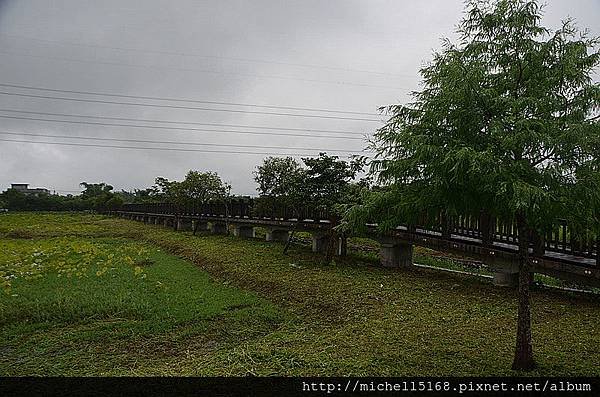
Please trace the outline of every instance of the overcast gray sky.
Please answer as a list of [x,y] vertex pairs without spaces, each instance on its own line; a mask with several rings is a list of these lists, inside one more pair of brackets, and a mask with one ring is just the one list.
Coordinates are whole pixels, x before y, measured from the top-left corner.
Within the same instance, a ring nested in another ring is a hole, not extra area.
[[[408,101],[407,91],[418,88],[418,69],[440,45],[440,38],[453,36],[464,6],[461,0],[377,1],[326,0],[277,1],[69,0],[0,0],[0,84],[60,90],[230,103],[354,111],[375,114],[378,106]],[[201,150],[289,153],[315,155],[322,149],[344,150],[330,154],[360,153],[365,144],[361,134],[372,133],[380,123],[355,119],[379,119],[371,115],[268,108],[69,93],[0,86],[0,117],[0,136],[0,140],[57,142],[97,145],[179,148],[193,151],[140,150],[0,141],[0,190],[17,181],[66,193],[78,190],[80,181],[111,183],[117,190],[149,187],[157,175],[180,180],[189,169],[216,171],[233,186],[234,193],[255,194],[252,171],[265,155],[233,153],[206,153]],[[576,18],[579,26],[590,28],[593,34],[599,34],[600,0],[550,0],[545,9],[545,24],[555,28],[566,15]],[[88,140],[13,134],[18,133],[175,142],[169,144]],[[272,146],[268,149],[194,145],[190,143]],[[98,125],[98,123],[175,127],[185,130]],[[337,118],[303,117],[245,112],[289,113]],[[106,117],[179,122],[163,123],[110,119]],[[228,133],[224,130],[256,132],[269,135]],[[126,105],[105,102],[145,103],[153,106]],[[317,132],[313,130],[344,131],[352,134]],[[75,123],[44,121],[38,119],[79,121]],[[47,97],[78,99],[71,102]],[[310,136],[282,136],[275,133]]]

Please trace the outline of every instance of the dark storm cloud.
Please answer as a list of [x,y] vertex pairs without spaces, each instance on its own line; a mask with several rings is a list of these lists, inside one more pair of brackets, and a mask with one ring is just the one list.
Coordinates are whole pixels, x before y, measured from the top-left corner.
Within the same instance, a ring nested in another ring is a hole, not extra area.
[[[453,37],[453,30],[461,16],[463,4],[461,0],[395,1],[84,1],[0,1],[0,82],[60,89],[231,102],[374,112],[379,105],[407,101],[406,91],[418,87],[417,69],[427,60],[441,37]],[[188,169],[215,170],[232,183],[237,193],[253,193],[252,169],[263,157],[254,155],[132,150],[24,144],[0,141],[0,189],[12,182],[25,182],[54,189],[75,190],[80,181],[107,181],[119,189],[149,186],[157,175],[180,179]],[[145,107],[65,101],[0,95],[0,108],[41,112],[244,125],[371,132],[379,125],[371,122]],[[147,140],[300,147],[319,148],[334,148],[360,152],[365,143],[355,140],[249,135],[53,123],[0,118],[1,131]],[[577,19],[580,25],[595,28],[600,17],[600,5],[596,0],[580,1],[551,1],[547,8],[546,22],[555,27],[567,14]],[[85,96],[38,92],[0,87],[0,91],[45,95],[90,98]],[[94,143],[67,139],[0,136],[4,139]],[[199,146],[169,144],[165,147],[203,149]],[[136,143],[101,142],[101,144],[150,146]]]

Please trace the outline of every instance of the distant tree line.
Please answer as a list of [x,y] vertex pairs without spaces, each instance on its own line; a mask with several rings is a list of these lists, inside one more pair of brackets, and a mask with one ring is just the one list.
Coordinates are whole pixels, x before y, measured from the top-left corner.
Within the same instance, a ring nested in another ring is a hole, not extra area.
[[[321,152],[319,156],[302,158],[302,164],[291,157],[268,157],[255,169],[254,178],[257,183],[256,207],[264,210],[280,206],[286,206],[296,213],[300,208],[308,206],[321,209],[340,217],[343,205],[356,204],[357,192],[368,184],[366,179],[356,180],[357,175],[362,171],[365,161],[361,158],[353,158],[349,161],[345,161]],[[181,181],[171,180],[164,177],[157,177],[153,186],[141,189],[114,191],[112,186],[106,183],[81,183],[82,192],[77,195],[62,195],[39,193],[33,194],[10,189],[0,194],[0,208],[5,208],[11,211],[100,211],[115,210],[127,203],[148,203],[169,202],[181,210],[192,205],[198,206],[210,202],[221,202],[226,206],[229,199],[234,198],[231,194],[231,185],[227,183],[215,172],[190,170]]]
[[105,183],[91,183],[83,182],[79,185],[82,187],[82,192],[78,195],[62,195],[43,193],[29,193],[10,188],[0,194],[0,207],[13,211],[102,211],[117,208],[123,205],[124,201],[123,197],[118,193],[113,192],[113,187]]

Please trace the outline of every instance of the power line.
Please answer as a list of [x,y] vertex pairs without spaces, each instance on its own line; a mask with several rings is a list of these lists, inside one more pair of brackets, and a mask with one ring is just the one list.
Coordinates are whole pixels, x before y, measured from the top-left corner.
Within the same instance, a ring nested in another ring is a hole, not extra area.
[[265,155],[278,156],[292,156],[297,157],[308,156],[308,154],[294,153],[264,152],[235,151],[219,150],[189,149],[173,148],[151,147],[127,146],[93,144],[57,142],[27,141],[29,140],[16,140],[0,138],[0,141],[9,142],[33,144],[56,145],[68,146],[85,147],[110,148],[122,149],[143,150],[175,151],[180,152],[190,152],[213,153],[240,154]]
[[85,43],[78,43],[44,39],[34,38],[25,36],[8,34],[2,34],[0,36],[11,37],[29,40],[63,45],[84,47],[93,48],[100,48],[121,51],[126,51],[178,56],[230,60],[244,62],[255,63],[274,64],[319,69],[343,71],[358,73],[364,73],[377,75],[390,76],[414,77],[413,75],[393,73],[381,72],[367,70],[327,66],[323,65],[315,65],[307,64],[255,59],[235,57],[215,56],[216,55],[194,54],[180,52],[153,50],[119,47],[101,45]]
[[339,152],[348,153],[352,150],[342,149],[320,148],[286,147],[282,146],[247,145],[227,144],[202,143],[196,142],[165,141],[147,140],[136,139],[114,138],[92,137],[46,134],[41,134],[21,132],[16,132],[0,131],[0,134],[5,135],[31,136],[38,137],[63,138],[71,139],[88,140],[113,141],[140,143],[165,144],[177,144],[182,145],[205,146],[226,147],[245,148],[271,149],[294,150],[328,152]]
[[255,114],[310,118],[345,120],[376,122],[381,122],[381,120],[346,117],[331,116],[315,115],[288,113],[268,112],[226,109],[220,109],[185,106],[159,104],[137,103],[101,100],[82,98],[73,98],[50,96],[29,94],[8,92],[0,91],[0,94],[4,95],[45,99],[50,99],[67,101],[91,103],[126,105],[147,107],[192,110],[232,113]]
[[288,131],[313,132],[356,135],[366,135],[363,133],[359,133],[351,131],[320,129],[312,129],[284,127],[257,126],[234,124],[229,124],[209,123],[185,121],[176,121],[149,119],[142,119],[118,117],[87,115],[66,114],[62,113],[37,112],[31,111],[8,109],[0,109],[0,111],[5,112],[30,114],[51,116],[66,117],[88,118],[108,120],[128,121],[139,122],[177,124],[198,125],[220,127],[245,128],[265,130]]
[[355,137],[305,134],[289,133],[264,132],[252,131],[217,130],[213,129],[194,128],[186,127],[153,126],[129,124],[92,122],[88,121],[68,120],[59,120],[38,118],[11,116],[0,115],[1,118],[49,122],[72,124],[77,124],[124,127],[153,129],[164,130],[177,130],[186,131],[209,132],[227,133],[256,135],[275,136],[292,136],[301,137],[322,138],[335,139],[358,140],[363,140],[363,138]]
[[337,113],[361,115],[378,116],[378,114],[363,112],[326,109],[299,107],[267,105],[212,101],[189,99],[149,96],[130,95],[122,94],[105,93],[88,91],[67,90],[61,89],[55,89],[22,85],[0,83],[0,86],[14,88],[43,91],[77,94],[81,94],[99,96],[107,96],[123,98],[138,99],[144,99],[165,101],[184,102],[197,103],[217,105],[236,106],[273,109],[292,110],[307,111],[329,113]]
[[34,38],[25,36],[6,34],[0,36],[13,37],[35,41],[58,44],[61,45],[75,46],[93,48],[100,48],[121,51],[126,51],[180,56],[189,57],[230,60],[244,62],[283,65],[317,69],[322,69],[336,71],[343,71],[357,73],[362,73],[386,76],[409,77],[414,77],[413,75],[405,74],[382,72],[360,69],[337,67],[322,65],[316,65],[268,60],[253,59],[249,58],[233,57],[199,54],[193,54],[181,52],[154,50],[109,46],[85,43],[78,43],[44,39]]
[[243,77],[248,77],[266,79],[287,80],[314,83],[366,87],[379,88],[389,90],[399,90],[410,91],[402,87],[396,87],[385,85],[378,85],[359,83],[354,83],[346,81],[332,81],[291,77],[267,75],[261,75],[246,73],[232,72],[190,68],[173,67],[154,65],[144,65],[110,61],[90,60],[77,59],[43,55],[25,54],[6,51],[0,51],[0,53],[8,55],[55,60],[78,63],[84,63],[98,65],[104,65],[119,66],[135,68],[162,70],[171,70],[187,72],[195,72],[209,74],[227,75]]

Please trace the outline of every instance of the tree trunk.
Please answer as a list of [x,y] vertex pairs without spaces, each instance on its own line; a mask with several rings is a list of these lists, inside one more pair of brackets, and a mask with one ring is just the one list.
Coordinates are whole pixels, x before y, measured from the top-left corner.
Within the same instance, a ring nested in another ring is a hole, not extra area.
[[328,231],[328,236],[329,234],[327,245],[325,260],[326,263],[330,263],[333,259],[337,244],[337,240],[338,234],[335,230],[336,225],[337,226],[338,222],[337,218],[330,219],[331,225]]
[[283,250],[283,254],[287,254],[287,252],[291,244],[293,239],[298,225],[299,225],[300,221],[298,220],[293,226],[293,227],[286,243]]
[[531,275],[529,259],[529,246],[528,229],[525,217],[521,214],[517,216],[517,223],[519,234],[519,271],[518,294],[518,314],[516,346],[512,370],[531,370],[536,366],[533,357],[531,330],[530,299],[530,291]]

